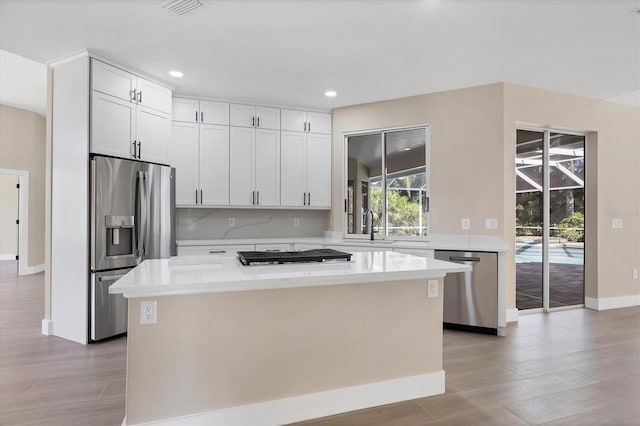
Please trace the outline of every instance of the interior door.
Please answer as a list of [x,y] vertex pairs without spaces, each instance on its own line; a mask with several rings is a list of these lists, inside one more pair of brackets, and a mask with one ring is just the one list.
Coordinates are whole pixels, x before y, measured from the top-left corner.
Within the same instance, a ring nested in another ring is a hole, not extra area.
[[266,206],[276,206],[280,204],[280,131],[276,130],[256,129],[255,150],[255,176],[256,204]]
[[311,133],[307,135],[306,154],[306,163],[307,201],[308,205],[316,207],[331,207],[331,135],[315,134]]
[[229,196],[231,205],[253,205],[255,202],[254,176],[255,162],[255,130],[252,128],[234,127],[230,127],[229,158]]

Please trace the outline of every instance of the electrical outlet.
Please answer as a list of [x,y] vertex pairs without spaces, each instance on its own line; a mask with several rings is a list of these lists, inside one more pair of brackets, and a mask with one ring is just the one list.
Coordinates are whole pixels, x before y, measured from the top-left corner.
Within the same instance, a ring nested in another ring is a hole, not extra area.
[[235,219],[234,217],[230,217],[229,219],[228,217],[228,227],[235,227]]
[[461,221],[461,228],[464,230],[469,230],[471,226],[470,223],[470,219],[468,218],[463,218]]
[[632,270],[632,278],[634,279],[638,279],[638,274],[639,276],[638,269],[636,268]]
[[296,217],[294,217],[293,220],[293,225],[297,227],[298,226],[300,225],[300,218]]
[[623,227],[623,219],[619,218],[613,218],[612,221],[612,228],[615,229],[622,229]]
[[428,280],[428,297],[430,298],[437,297],[438,295],[438,281],[436,280]]
[[497,224],[498,226],[497,219],[495,218],[485,218],[485,229],[489,230],[493,230],[497,229]]
[[141,301],[140,304],[140,324],[153,324],[157,323],[157,301]]

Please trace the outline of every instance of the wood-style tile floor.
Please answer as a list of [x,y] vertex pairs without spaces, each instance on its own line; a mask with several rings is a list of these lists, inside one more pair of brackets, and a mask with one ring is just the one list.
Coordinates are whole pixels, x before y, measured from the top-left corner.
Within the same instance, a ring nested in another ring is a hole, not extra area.
[[[444,364],[447,394],[383,406],[306,422],[312,425],[519,425],[534,424],[595,425],[640,425],[640,307],[599,312],[583,309],[522,316],[518,324],[510,327],[506,338],[471,334],[446,330],[444,336]],[[15,276],[15,263],[2,261],[0,265],[0,425],[44,424],[57,425],[120,425],[124,414],[126,338],[86,346],[39,334],[44,302],[43,274],[21,277]]]

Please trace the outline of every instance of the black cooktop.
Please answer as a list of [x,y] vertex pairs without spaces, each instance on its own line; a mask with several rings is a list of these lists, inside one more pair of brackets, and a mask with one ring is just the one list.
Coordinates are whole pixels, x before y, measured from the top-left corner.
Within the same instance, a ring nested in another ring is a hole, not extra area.
[[327,260],[341,260],[350,261],[352,254],[331,249],[312,249],[314,250],[294,251],[243,251],[237,252],[238,258],[243,265],[273,263],[277,264],[290,263],[315,262],[323,262]]

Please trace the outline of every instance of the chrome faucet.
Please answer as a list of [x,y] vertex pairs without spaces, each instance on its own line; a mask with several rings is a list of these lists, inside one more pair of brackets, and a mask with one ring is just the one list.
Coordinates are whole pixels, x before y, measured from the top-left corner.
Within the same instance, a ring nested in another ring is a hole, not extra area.
[[374,223],[373,225],[374,219],[374,214],[372,210],[369,210],[369,214],[370,220],[369,218],[370,228],[370,241],[374,241]]

